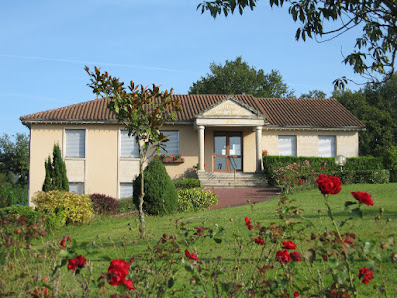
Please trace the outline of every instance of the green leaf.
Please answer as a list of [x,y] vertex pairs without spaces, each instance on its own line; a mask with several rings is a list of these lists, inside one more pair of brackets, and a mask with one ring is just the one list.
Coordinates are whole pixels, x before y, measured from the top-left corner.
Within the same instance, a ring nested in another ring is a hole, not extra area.
[[220,243],[222,242],[222,239],[218,238],[214,238],[214,241],[219,244]]
[[361,219],[363,218],[363,213],[362,211],[359,207],[352,210],[352,215],[355,217],[357,217]]
[[70,253],[66,250],[61,250],[58,255],[59,257],[63,258],[68,256],[69,254]]
[[185,269],[189,272],[193,273],[193,267],[190,265],[185,265]]
[[357,204],[357,202],[347,201],[345,203],[345,208],[346,208],[351,205]]
[[174,279],[172,276],[168,281],[168,288],[172,288],[174,284]]
[[314,249],[310,249],[306,251],[304,255],[307,260],[312,264],[313,264],[313,261],[314,263],[316,257],[316,253]]

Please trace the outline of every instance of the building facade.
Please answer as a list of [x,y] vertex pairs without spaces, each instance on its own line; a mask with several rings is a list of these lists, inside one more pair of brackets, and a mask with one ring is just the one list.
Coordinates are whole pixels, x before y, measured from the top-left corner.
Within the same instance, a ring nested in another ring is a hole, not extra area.
[[[269,155],[315,156],[331,157],[341,154],[347,157],[358,157],[358,132],[365,128],[362,123],[334,99],[288,99],[258,98],[248,95],[172,95],[181,101],[182,111],[177,113],[175,120],[164,125],[160,130],[170,139],[167,143],[167,152],[162,152],[167,171],[173,180],[191,176],[195,171],[218,172],[228,172],[232,171],[251,172],[261,171],[262,153],[265,149]],[[41,190],[45,175],[44,162],[52,150],[54,144],[59,144],[65,161],[71,191],[82,193],[102,193],[118,198],[129,197],[132,193],[132,182],[139,173],[139,153],[137,145],[107,108],[108,99],[99,99],[78,104],[21,117],[21,122],[30,128],[30,161],[29,200],[36,192]]]

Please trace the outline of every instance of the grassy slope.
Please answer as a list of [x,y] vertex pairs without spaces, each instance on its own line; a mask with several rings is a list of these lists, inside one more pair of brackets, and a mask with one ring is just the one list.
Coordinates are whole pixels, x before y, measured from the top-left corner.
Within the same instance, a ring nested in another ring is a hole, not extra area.
[[[219,255],[231,260],[234,254],[231,246],[233,242],[232,238],[233,234],[247,235],[247,231],[244,221],[244,216],[252,217],[253,222],[259,221],[266,224],[279,221],[274,212],[277,207],[278,199],[275,198],[269,201],[251,206],[236,207],[219,210],[208,210],[192,213],[180,213],[162,217],[147,217],[147,240],[140,240],[138,232],[139,223],[137,217],[97,217],[90,225],[82,226],[70,226],[56,232],[53,236],[54,241],[60,240],[63,235],[68,235],[79,242],[85,241],[101,243],[99,249],[100,255],[107,255],[111,258],[120,258],[139,257],[140,253],[147,249],[148,244],[154,245],[163,233],[173,234],[177,233],[175,225],[169,221],[179,218],[190,227],[195,227],[201,225],[208,227],[213,227],[217,224],[226,228],[225,235],[230,245],[224,243],[216,244],[210,240],[194,243],[201,258],[215,257]],[[354,199],[349,192],[354,191],[366,191],[372,195],[375,206],[363,206],[364,219],[355,221],[355,227],[348,223],[341,231],[353,231],[362,239],[376,239],[376,227],[374,223],[374,218],[382,206],[385,210],[384,219],[391,217],[392,221],[387,225],[387,233],[395,232],[397,225],[397,184],[378,185],[360,184],[343,186],[341,193],[331,196],[330,201],[337,221],[346,218],[347,214],[344,210],[344,201]],[[297,201],[297,205],[304,209],[304,217],[312,221],[320,231],[327,226],[332,226],[326,213],[322,195],[316,190],[293,194],[289,196]],[[397,285],[396,266],[387,260],[387,276],[390,293],[397,295]],[[105,271],[109,263],[98,264],[98,272]],[[125,249],[121,244],[126,243]]]

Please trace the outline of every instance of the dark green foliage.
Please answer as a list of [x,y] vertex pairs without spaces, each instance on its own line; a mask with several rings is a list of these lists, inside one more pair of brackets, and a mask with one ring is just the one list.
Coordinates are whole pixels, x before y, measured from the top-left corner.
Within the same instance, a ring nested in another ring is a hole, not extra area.
[[253,67],[251,67],[244,61],[242,61],[242,57],[238,57],[233,61],[226,60],[225,65],[211,63],[210,66],[211,73],[194,83],[189,89],[189,94],[251,94],[257,97],[294,97],[293,91],[290,90],[280,74],[277,70],[272,70],[269,74],[265,74],[263,69],[257,70]]
[[118,200],[119,208],[119,213],[121,214],[128,213],[134,211],[138,210],[137,209],[134,204],[132,198],[124,198]]
[[90,197],[93,204],[93,208],[95,213],[98,214],[118,214],[119,210],[119,203],[115,198],[102,194],[91,194]]
[[55,144],[53,148],[53,159],[51,164],[50,155],[45,162],[45,168],[46,172],[45,179],[43,185],[42,190],[46,192],[53,190],[69,191],[69,186],[66,171],[66,167],[65,163],[62,158],[61,152],[58,144]]
[[326,93],[320,90],[314,89],[316,90],[309,90],[307,94],[301,94],[300,98],[309,98],[307,99],[314,98],[326,98]]
[[397,182],[397,146],[390,146],[386,151],[384,155],[384,160],[383,158],[385,168],[390,170],[390,182]]
[[[281,156],[273,156],[267,155],[263,156],[264,172],[269,184],[274,185],[273,175],[273,171],[286,166],[295,162],[298,163],[307,160],[310,162],[311,169],[317,174],[323,173],[328,175],[333,174],[339,176],[344,180],[345,178],[345,183],[355,183],[362,182],[375,183],[374,181],[384,180],[379,178],[378,179],[374,178],[374,172],[380,172],[384,169],[382,157],[370,157],[362,156],[364,157],[347,158],[346,164],[343,168],[343,173],[341,174],[340,167],[335,164],[335,158],[309,157]],[[360,178],[361,175],[364,178]],[[385,173],[381,175],[386,175]]]
[[16,184],[8,183],[1,186],[0,187],[0,208],[11,206],[17,204],[23,205],[27,205],[28,201],[28,185]]
[[34,211],[32,207],[27,206],[15,205],[16,206],[11,206],[4,208],[0,208],[0,218],[5,217],[11,214],[18,214],[18,215],[26,217],[26,221],[28,225],[36,223],[41,222],[42,222],[42,219],[46,217],[41,213],[37,211]]
[[[155,157],[148,165],[144,172],[144,190],[145,194],[144,198],[143,209],[146,213],[154,215],[160,215],[169,214],[175,211],[177,207],[178,197],[176,189],[174,184],[166,171],[165,167],[159,158]],[[139,203],[139,198],[141,191],[141,175],[139,175],[133,183],[133,202],[138,209]]]
[[[28,182],[29,166],[29,137],[25,134],[16,133],[15,138],[15,142],[12,141],[9,135],[5,134],[0,138],[0,173],[5,174],[14,178],[14,174],[19,178],[18,181],[19,184],[25,184]],[[15,181],[9,181],[13,183]]]
[[197,188],[201,187],[201,184],[199,179],[191,178],[184,178],[186,179],[181,179],[174,182],[176,188],[178,189],[182,189]]
[[51,179],[51,171],[52,169],[50,156],[48,156],[48,158],[45,162],[45,178],[44,183],[42,189],[42,190],[46,192],[52,190]]

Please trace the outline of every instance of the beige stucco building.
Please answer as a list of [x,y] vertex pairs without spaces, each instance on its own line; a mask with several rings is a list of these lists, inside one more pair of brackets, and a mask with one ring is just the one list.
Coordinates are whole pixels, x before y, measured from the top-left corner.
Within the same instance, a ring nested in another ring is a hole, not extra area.
[[[161,129],[169,138],[165,155],[174,156],[164,160],[168,172],[172,179],[179,179],[190,175],[196,171],[215,172],[228,172],[232,171],[251,172],[261,171],[262,151],[266,150],[270,155],[322,156],[330,157],[341,154],[347,157],[358,157],[358,132],[364,128],[363,124],[334,99],[282,99],[256,98],[250,95],[172,95],[181,101],[182,111],[177,113],[175,121],[166,124]],[[30,128],[30,161],[29,200],[36,192],[41,190],[45,175],[44,160],[51,154],[54,143],[60,145],[65,162],[71,190],[84,193],[103,193],[117,198],[130,196],[132,192],[132,181],[138,175],[139,167],[138,149],[135,142],[107,109],[108,99],[98,99],[74,105],[21,117],[21,122]]]

